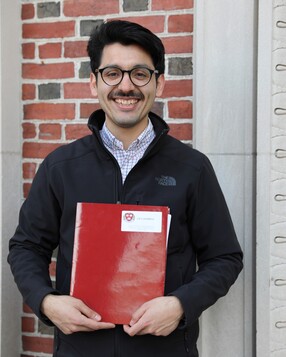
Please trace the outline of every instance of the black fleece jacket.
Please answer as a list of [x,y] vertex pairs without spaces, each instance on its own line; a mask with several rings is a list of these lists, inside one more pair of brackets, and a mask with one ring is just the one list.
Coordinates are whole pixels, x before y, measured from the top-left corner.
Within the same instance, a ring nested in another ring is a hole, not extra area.
[[[224,198],[209,160],[202,154],[168,135],[168,127],[164,121],[153,113],[149,115],[157,135],[142,158],[129,173],[123,186],[119,167],[116,160],[103,145],[99,133],[104,121],[104,114],[100,109],[91,115],[88,124],[92,134],[59,148],[47,156],[41,165],[35,177],[28,197],[21,208],[18,227],[10,242],[10,252],[8,258],[14,278],[25,301],[41,320],[50,323],[40,312],[41,300],[49,293],[60,294],[69,294],[71,273],[76,206],[77,202],[89,202],[116,203],[169,206],[172,217],[167,252],[167,262],[165,288],[165,294],[178,297],[184,309],[184,319],[177,330],[167,337],[158,337],[149,335],[130,337],[124,333],[121,326],[113,330],[104,330],[91,333],[77,333],[66,336],[56,329],[54,356],[66,357],[120,356],[124,357],[139,356],[165,356],[197,356],[196,342],[198,335],[198,319],[202,312],[226,294],[242,269],[242,254]],[[56,288],[52,285],[49,275],[49,265],[53,251],[58,248],[56,279]]]

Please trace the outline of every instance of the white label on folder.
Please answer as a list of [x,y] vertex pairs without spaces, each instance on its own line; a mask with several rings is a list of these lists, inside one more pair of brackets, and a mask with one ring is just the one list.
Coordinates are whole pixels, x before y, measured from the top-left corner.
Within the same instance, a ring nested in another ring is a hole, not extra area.
[[146,211],[122,211],[121,227],[121,231],[130,232],[151,232],[158,233],[162,232],[162,212]]

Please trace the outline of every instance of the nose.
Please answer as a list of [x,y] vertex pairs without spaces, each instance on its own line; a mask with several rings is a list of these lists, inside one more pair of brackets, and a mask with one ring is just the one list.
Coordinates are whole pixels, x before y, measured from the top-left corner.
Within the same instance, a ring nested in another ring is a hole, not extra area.
[[134,85],[131,80],[128,73],[124,71],[122,81],[119,83],[118,87],[122,90],[127,91],[131,89],[134,89]]

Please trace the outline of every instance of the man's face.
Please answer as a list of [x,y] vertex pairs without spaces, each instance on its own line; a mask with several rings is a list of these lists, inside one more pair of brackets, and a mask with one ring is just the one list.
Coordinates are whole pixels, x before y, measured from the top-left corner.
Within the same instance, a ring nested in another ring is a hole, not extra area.
[[[147,123],[148,114],[154,102],[156,96],[161,96],[164,85],[164,77],[162,74],[157,81],[154,73],[149,83],[142,87],[138,87],[131,82],[128,73],[124,73],[121,83],[115,86],[109,86],[103,81],[99,72],[97,75],[91,74],[91,91],[93,95],[98,97],[100,104],[106,115],[106,123],[110,130],[118,128],[132,128],[140,126],[144,129]],[[99,69],[104,68],[109,66],[118,67],[123,70],[130,70],[135,67],[142,66],[153,70],[155,69],[150,55],[137,45],[132,45],[124,46],[118,43],[105,46],[102,55],[101,63]]]

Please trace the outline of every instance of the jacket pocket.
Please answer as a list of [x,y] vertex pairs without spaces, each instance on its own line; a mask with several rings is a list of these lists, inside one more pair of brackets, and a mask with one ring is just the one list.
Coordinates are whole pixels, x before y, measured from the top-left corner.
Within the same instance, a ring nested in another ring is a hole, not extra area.
[[186,330],[184,333],[184,338],[185,348],[187,355],[187,356],[191,356],[190,354],[190,350],[191,348],[188,336],[188,332]]
[[186,330],[181,330],[177,329],[167,337],[168,341],[168,343],[165,339],[166,347],[165,356],[189,357],[196,357],[191,354],[191,348],[189,339]]
[[191,333],[190,334],[190,330],[186,329],[188,330],[185,330],[184,335],[185,349],[188,357],[199,357],[197,346],[196,334],[195,333],[193,337]]

